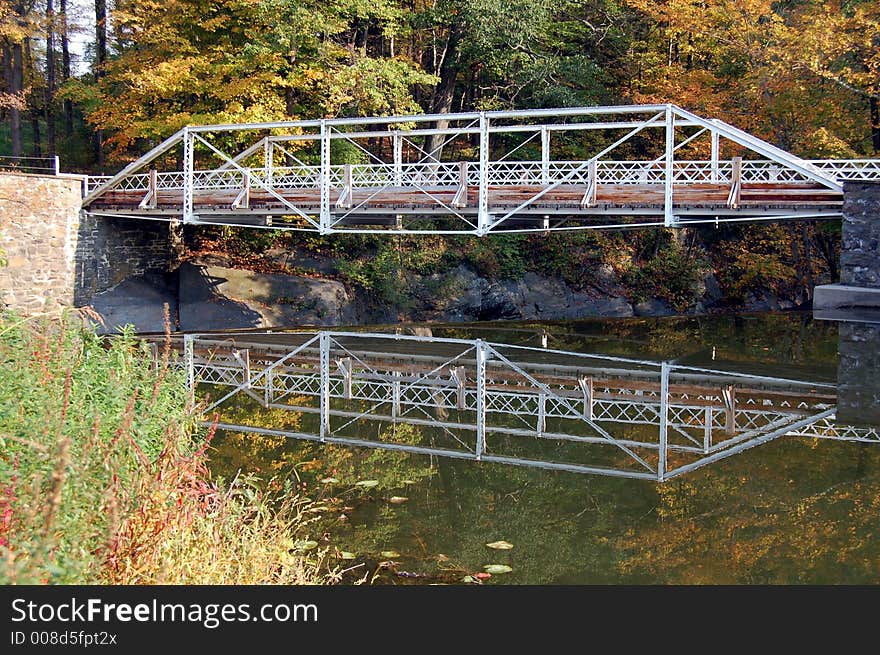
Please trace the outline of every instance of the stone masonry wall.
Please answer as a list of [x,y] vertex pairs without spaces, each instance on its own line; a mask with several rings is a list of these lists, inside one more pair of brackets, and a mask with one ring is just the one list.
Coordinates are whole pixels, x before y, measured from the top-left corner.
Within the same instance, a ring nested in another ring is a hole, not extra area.
[[844,192],[842,249],[841,258],[841,284],[853,286],[880,289],[880,182],[846,182]]
[[0,306],[31,314],[71,305],[74,301],[74,262],[79,225],[81,192],[81,181],[76,178],[54,177],[22,174],[0,173],[0,256],[6,263],[0,266]]
[[90,304],[93,296],[116,285],[129,277],[168,271],[174,254],[169,242],[169,223],[126,218],[111,218],[88,216],[81,211],[81,179],[72,177],[0,173],[0,306],[27,314],[49,311],[61,306],[80,306]]
[[130,277],[153,273],[162,273],[170,269],[171,249],[169,242],[169,224],[164,222],[141,220],[132,218],[84,216],[79,227],[75,261],[76,276],[74,301],[77,306],[88,305],[94,295],[110,288]]

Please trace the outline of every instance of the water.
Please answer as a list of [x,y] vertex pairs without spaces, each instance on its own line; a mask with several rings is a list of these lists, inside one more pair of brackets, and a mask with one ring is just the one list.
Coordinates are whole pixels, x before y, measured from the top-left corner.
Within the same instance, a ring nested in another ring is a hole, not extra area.
[[[214,470],[229,478],[239,470],[294,481],[298,489],[330,507],[310,534],[333,552],[353,552],[355,560],[331,559],[330,564],[352,569],[345,579],[366,578],[388,583],[459,581],[491,564],[507,564],[513,571],[486,579],[485,583],[877,583],[880,576],[880,443],[842,442],[786,436],[662,483],[290,440],[284,437],[222,432],[215,441]],[[477,339],[649,360],[747,373],[837,383],[855,421],[875,407],[869,378],[854,351],[878,352],[877,344],[851,326],[814,320],[808,315],[778,315],[590,321],[561,324],[504,324],[432,327],[433,337]],[[248,397],[234,398],[222,418],[269,428],[306,429],[314,417],[282,410],[264,411]],[[494,550],[485,545],[502,539],[513,544],[511,550]],[[374,487],[355,486],[366,479],[379,482]]]

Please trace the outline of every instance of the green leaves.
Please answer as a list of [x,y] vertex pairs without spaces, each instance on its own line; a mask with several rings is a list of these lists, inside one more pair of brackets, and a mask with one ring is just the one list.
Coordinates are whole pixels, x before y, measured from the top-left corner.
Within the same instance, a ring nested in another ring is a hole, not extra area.
[[511,566],[500,564],[490,564],[483,567],[486,572],[495,575],[500,574],[504,574],[512,572],[513,570]]

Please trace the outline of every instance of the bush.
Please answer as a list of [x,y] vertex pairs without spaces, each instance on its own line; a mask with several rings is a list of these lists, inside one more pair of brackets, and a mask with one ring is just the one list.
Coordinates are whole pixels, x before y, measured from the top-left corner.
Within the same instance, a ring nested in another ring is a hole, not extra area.
[[702,271],[706,264],[694,255],[685,250],[673,239],[655,255],[646,261],[632,264],[624,276],[624,282],[629,287],[632,298],[639,303],[650,298],[659,298],[668,302],[671,306],[680,311],[685,310],[699,299]]
[[224,489],[211,480],[206,467],[209,438],[193,440],[200,414],[191,403],[183,374],[168,365],[174,360],[168,341],[161,362],[154,367],[148,348],[129,333],[105,341],[72,319],[38,322],[7,313],[0,317],[0,495],[0,583],[217,583],[297,582],[318,579],[317,564],[296,555],[291,545],[298,529],[305,529],[296,500],[287,501],[277,508],[245,481]]

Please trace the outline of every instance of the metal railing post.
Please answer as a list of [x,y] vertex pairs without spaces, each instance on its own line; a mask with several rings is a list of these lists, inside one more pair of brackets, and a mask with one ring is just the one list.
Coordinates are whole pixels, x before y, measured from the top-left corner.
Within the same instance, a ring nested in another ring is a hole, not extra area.
[[194,158],[194,136],[186,126],[183,130],[183,158],[184,178],[183,201],[183,207],[182,211],[184,223],[189,223],[193,221],[193,208]]
[[320,167],[320,226],[319,230],[321,234],[328,234],[331,229],[330,196],[330,158],[331,154],[330,149],[330,128],[323,119],[320,126],[320,142],[321,148]]
[[661,365],[660,413],[659,442],[659,452],[657,476],[659,482],[664,482],[667,470],[668,423],[668,409],[669,377],[670,365],[664,361]]
[[674,225],[673,204],[673,196],[674,152],[675,146],[674,142],[675,136],[674,132],[675,128],[674,122],[675,118],[672,107],[672,105],[667,105],[665,112],[665,160],[664,183],[664,227],[671,227]]
[[270,188],[274,186],[273,181],[274,146],[274,144],[271,140],[271,138],[267,136],[264,143],[264,161],[265,177],[267,184]]
[[719,182],[719,167],[720,145],[720,139],[718,131],[712,128],[711,133],[711,182]]
[[703,450],[704,454],[708,454],[710,450],[712,442],[713,412],[712,406],[707,406],[704,411],[704,431]]
[[319,355],[320,377],[320,424],[319,433],[320,441],[324,442],[326,438],[330,433],[329,411],[330,407],[330,338],[328,333],[322,331],[319,338],[320,356]]
[[479,127],[480,132],[479,137],[479,171],[478,200],[477,235],[482,236],[487,232],[490,219],[488,208],[489,148],[489,120],[484,111],[480,112]]
[[186,381],[191,403],[195,402],[195,381],[194,358],[194,335],[188,334],[184,334],[184,361],[186,373]]
[[53,158],[54,170],[54,174],[56,175],[60,175],[60,160],[58,155],[56,154]]
[[547,126],[542,126],[541,131],[541,184],[545,186],[550,185],[550,131]]
[[392,134],[393,156],[393,171],[394,187],[402,187],[402,139],[399,130],[395,130]]
[[480,461],[485,450],[486,430],[486,359],[487,353],[485,343],[481,340],[475,341],[476,357],[476,381],[477,385],[476,402],[476,459]]

